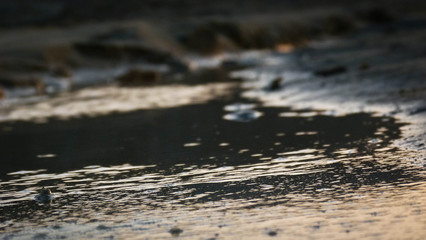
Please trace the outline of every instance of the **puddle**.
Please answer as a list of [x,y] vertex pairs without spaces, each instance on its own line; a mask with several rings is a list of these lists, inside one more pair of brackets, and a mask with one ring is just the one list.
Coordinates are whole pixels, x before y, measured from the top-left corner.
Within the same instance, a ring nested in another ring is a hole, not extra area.
[[[0,233],[7,237],[30,238],[34,237],[57,238],[65,235],[86,238],[112,237],[123,238],[146,237],[163,238],[170,237],[174,229],[181,229],[180,238],[205,238],[217,236],[232,238],[243,235],[253,239],[284,234],[299,238],[316,231],[317,238],[327,238],[329,232],[342,237],[375,224],[401,219],[412,225],[413,229],[418,228],[425,210],[424,195],[416,195],[426,190],[425,184],[417,181],[423,178],[416,167],[404,162],[398,149],[389,148],[391,141],[399,137],[402,124],[390,117],[380,117],[365,113],[332,116],[311,110],[305,112],[279,107],[263,107],[257,103],[245,103],[238,97],[229,97],[198,104],[160,109],[152,109],[95,117],[83,117],[66,120],[50,120],[48,125],[26,122],[10,122],[1,124],[0,140],[2,161],[0,171]],[[34,197],[42,186],[52,189],[54,196],[51,205],[35,202]],[[229,113],[244,113],[248,111],[262,113],[262,117],[252,118],[248,121],[229,121]],[[403,201],[395,213],[392,209],[392,202]],[[408,210],[412,212],[409,216],[399,215]],[[415,196],[409,199],[404,196]]]

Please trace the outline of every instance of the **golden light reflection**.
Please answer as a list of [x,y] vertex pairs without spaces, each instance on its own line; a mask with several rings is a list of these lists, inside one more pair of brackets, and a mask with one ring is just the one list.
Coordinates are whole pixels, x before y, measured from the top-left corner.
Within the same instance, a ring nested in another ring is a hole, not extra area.
[[208,84],[201,86],[188,86],[180,85],[134,88],[121,88],[113,86],[85,89],[71,93],[65,93],[60,96],[33,104],[18,106],[9,111],[4,111],[0,117],[0,121],[24,120],[25,121],[44,121],[48,118],[57,118],[64,119],[75,118],[85,116],[95,116],[104,115],[115,112],[126,112],[144,109],[150,109],[167,108],[193,104],[202,103],[217,97],[225,95],[234,84],[230,83],[217,83],[215,84]]

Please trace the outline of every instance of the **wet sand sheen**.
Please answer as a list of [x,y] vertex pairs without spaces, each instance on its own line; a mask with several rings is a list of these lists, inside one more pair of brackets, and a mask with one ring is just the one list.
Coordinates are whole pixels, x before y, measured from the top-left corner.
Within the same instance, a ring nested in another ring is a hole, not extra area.
[[[388,117],[377,117],[364,113],[336,117],[323,115],[319,112],[307,110],[305,114],[286,108],[261,107],[253,103],[253,109],[262,113],[261,117],[246,121],[229,121],[222,117],[229,113],[230,106],[238,106],[241,99],[237,97],[221,99],[202,104],[165,109],[147,110],[99,117],[68,120],[51,120],[48,125],[20,122],[3,124],[9,130],[1,132],[2,157],[15,160],[3,165],[1,174],[0,211],[2,233],[27,238],[41,234],[47,237],[58,237],[62,234],[88,238],[114,236],[120,238],[162,238],[171,236],[168,230],[175,226],[184,230],[179,236],[190,238],[202,238],[217,237],[231,239],[242,236],[255,239],[274,235],[298,238],[327,237],[372,238],[421,233],[422,219],[426,207],[423,200],[425,188],[421,171],[415,166],[403,161],[399,156],[406,154],[388,147],[390,142],[399,136],[401,124]],[[42,185],[52,188],[55,196],[51,205],[42,205],[33,200],[34,194]],[[400,224],[410,225],[411,233],[397,231]],[[386,227],[393,226],[391,231],[381,231],[381,224]],[[25,171],[21,171],[23,162],[28,162]]]

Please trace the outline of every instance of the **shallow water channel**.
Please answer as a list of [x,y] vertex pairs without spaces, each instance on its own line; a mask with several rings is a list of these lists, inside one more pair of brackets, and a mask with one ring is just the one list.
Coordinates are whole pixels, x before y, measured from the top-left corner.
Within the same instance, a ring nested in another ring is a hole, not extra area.
[[[0,128],[0,153],[1,159],[0,180],[0,236],[5,239],[93,238],[119,238],[162,239],[172,237],[170,231],[173,227],[181,229],[175,235],[180,238],[203,239],[260,239],[272,237],[294,239],[365,238],[378,239],[391,237],[413,239],[420,239],[425,235],[426,185],[418,167],[404,161],[404,152],[389,145],[391,141],[399,137],[402,124],[390,117],[380,117],[365,113],[335,116],[311,109],[299,111],[281,107],[265,107],[258,103],[242,100],[237,94],[198,104],[164,109],[143,110],[97,117],[83,117],[67,120],[50,120],[46,123],[19,122],[1,123]],[[34,198],[41,186],[51,188],[55,196],[50,204],[37,203]]]

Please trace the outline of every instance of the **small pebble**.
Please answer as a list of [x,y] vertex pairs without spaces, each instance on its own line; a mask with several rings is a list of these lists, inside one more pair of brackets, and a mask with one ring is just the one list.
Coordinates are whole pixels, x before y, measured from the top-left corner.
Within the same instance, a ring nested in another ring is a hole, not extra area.
[[183,230],[177,227],[174,227],[170,229],[169,232],[169,234],[170,232],[172,236],[179,236],[183,231]]
[[99,225],[99,227],[98,225],[96,229],[99,230],[109,230],[110,228],[110,227],[103,225]]

